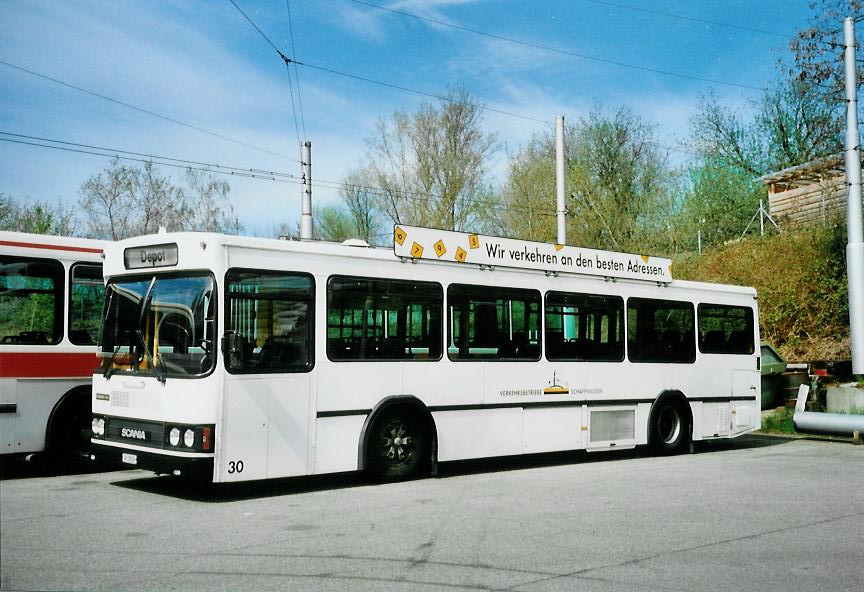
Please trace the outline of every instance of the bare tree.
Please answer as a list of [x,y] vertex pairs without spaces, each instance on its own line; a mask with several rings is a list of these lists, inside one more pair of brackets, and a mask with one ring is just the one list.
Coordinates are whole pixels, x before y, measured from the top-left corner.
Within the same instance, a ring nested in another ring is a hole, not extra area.
[[113,159],[108,167],[98,174],[89,178],[79,190],[79,205],[85,216],[89,236],[116,240],[137,234],[133,228],[135,216],[138,212],[138,207],[135,202],[136,173],[134,169],[120,165],[119,159]]
[[186,180],[188,188],[185,195],[184,206],[184,227],[209,232],[222,232],[236,234],[241,231],[242,227],[236,217],[229,198],[230,186],[227,181],[215,179],[211,174],[207,176],[201,171],[188,169],[186,173]]
[[[843,22],[845,17],[850,16],[860,22],[864,16],[864,3],[860,0],[811,0],[809,7],[814,11],[809,26],[799,31],[791,41],[792,63],[787,69],[791,78],[807,86],[811,92],[822,95],[826,101],[842,101],[845,81],[843,58]],[[859,85],[864,84],[864,76],[859,72],[858,79]]]
[[395,112],[390,120],[380,119],[372,136],[367,141],[367,164],[361,171],[362,176],[379,189],[375,196],[376,208],[385,213],[393,222],[462,230],[483,224],[491,202],[492,189],[487,177],[486,162],[496,149],[495,137],[481,131],[480,109],[464,90],[458,90],[436,104],[425,104],[414,114]]
[[161,227],[171,230],[195,230],[225,232],[238,232],[239,228],[228,197],[230,190],[228,183],[204,176],[201,172],[188,169],[186,177],[188,188],[175,185],[170,178],[162,175],[151,162],[145,162],[141,168],[124,166],[115,158],[106,169],[88,179],[79,190],[79,206],[86,216],[87,231],[90,236],[115,240],[132,236],[155,233]]

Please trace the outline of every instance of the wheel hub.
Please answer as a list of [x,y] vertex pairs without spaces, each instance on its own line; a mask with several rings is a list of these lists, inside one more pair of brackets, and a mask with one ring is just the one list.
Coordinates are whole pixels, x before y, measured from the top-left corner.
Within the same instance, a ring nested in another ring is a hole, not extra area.
[[387,424],[381,432],[381,444],[379,448],[382,457],[391,464],[401,464],[408,461],[412,457],[414,453],[413,439],[408,432],[408,426],[400,421],[394,421]]

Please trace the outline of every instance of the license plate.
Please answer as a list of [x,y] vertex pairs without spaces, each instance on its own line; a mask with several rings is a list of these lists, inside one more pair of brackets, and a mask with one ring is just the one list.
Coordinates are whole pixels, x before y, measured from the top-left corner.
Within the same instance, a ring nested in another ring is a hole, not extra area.
[[137,455],[128,453],[122,453],[121,462],[128,464],[137,465]]

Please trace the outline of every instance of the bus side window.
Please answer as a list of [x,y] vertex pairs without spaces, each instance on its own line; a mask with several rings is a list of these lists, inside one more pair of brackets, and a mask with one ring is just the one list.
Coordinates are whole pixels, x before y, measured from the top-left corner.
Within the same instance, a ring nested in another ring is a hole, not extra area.
[[225,327],[234,351],[226,358],[226,368],[231,372],[240,373],[306,372],[312,369],[314,362],[312,345],[314,341],[313,328],[308,319],[313,316],[314,284],[312,277],[306,274],[258,270],[230,269],[226,275],[226,293],[227,297]]
[[328,281],[327,302],[327,354],[329,359],[337,361],[386,360],[440,360],[443,345],[441,322],[444,291],[439,283],[388,279],[345,276],[331,276]]
[[65,282],[63,265],[58,260],[10,256],[0,256],[0,343],[40,345],[58,344],[62,339],[63,331],[64,288]]
[[711,304],[698,304],[699,351],[704,353],[749,355],[755,353],[753,310],[747,307]]
[[76,345],[95,345],[97,341],[97,336],[100,326],[100,319],[105,290],[101,265],[88,264],[76,264],[71,267],[70,278],[69,328],[69,340]]
[[629,359],[634,362],[681,363],[694,363],[696,358],[695,321],[694,307],[692,303],[642,298],[628,298],[627,310],[628,334],[627,338]]
[[450,284],[447,294],[450,317],[448,321],[448,357],[452,360],[516,360],[535,361],[540,359],[540,312],[541,302],[540,293],[534,290],[463,284]]
[[578,361],[622,361],[624,356],[623,319],[624,299],[618,296],[610,296],[550,291],[546,295],[545,307],[546,329],[546,355],[548,360],[559,361],[569,360]]

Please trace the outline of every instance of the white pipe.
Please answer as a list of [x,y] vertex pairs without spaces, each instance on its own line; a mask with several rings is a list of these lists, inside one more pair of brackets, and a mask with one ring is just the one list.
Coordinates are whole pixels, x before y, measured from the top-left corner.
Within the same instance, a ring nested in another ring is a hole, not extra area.
[[805,411],[805,405],[810,389],[808,385],[800,385],[793,420],[793,425],[798,432],[853,436],[855,432],[864,432],[864,415],[812,412]]
[[856,431],[864,433],[864,416],[860,415],[798,411],[793,415],[793,421],[796,431],[808,433],[816,433],[833,435],[852,436]]

